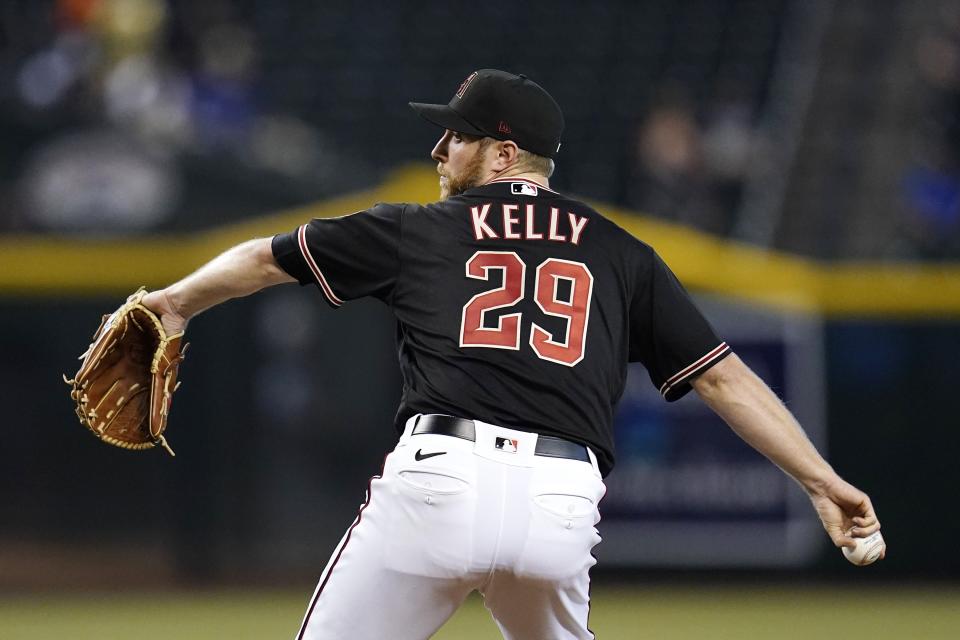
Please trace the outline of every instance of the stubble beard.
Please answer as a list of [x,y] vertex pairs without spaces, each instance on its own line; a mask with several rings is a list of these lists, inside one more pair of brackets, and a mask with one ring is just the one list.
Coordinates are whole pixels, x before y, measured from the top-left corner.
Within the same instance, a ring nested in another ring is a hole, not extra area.
[[440,196],[442,200],[459,195],[467,190],[482,184],[483,172],[484,149],[485,145],[481,144],[472,158],[458,175],[452,175],[445,172],[442,167],[438,167],[438,173],[447,180],[440,180]]

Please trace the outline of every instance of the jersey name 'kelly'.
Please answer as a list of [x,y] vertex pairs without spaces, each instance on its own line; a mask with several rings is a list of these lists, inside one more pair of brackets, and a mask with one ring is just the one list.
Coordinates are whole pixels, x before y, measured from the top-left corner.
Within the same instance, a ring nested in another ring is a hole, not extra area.
[[[583,231],[589,219],[567,211],[565,218],[562,214],[558,207],[549,207],[549,222],[546,229],[537,227],[534,204],[526,204],[521,220],[520,203],[500,203],[500,213],[491,214],[492,203],[488,203],[470,207],[474,236],[476,240],[493,239],[522,240],[541,240],[545,239],[558,242],[567,242],[578,246]],[[486,222],[491,215],[502,221],[502,235],[498,233]]]

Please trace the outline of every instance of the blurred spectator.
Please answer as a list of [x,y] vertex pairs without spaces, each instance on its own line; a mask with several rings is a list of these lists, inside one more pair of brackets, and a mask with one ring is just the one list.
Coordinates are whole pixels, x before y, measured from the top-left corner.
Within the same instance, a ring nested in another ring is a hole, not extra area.
[[[185,141],[184,92],[181,76],[161,63],[160,47],[168,11],[163,0],[60,0],[55,4],[57,31],[50,46],[27,57],[18,74],[18,94],[25,105],[41,111],[59,107],[93,121],[93,126],[70,129],[38,143],[23,162],[18,191],[22,217],[30,227],[58,231],[109,233],[127,233],[152,228],[169,218],[178,204],[181,191],[179,171],[164,147],[139,140],[141,135]],[[120,128],[104,128],[99,121],[111,121]],[[76,101],[79,96],[94,98]]]
[[639,126],[636,137],[635,160],[627,189],[628,205],[639,211],[722,235],[728,233],[733,212],[739,202],[752,135],[749,107],[736,102],[721,103],[710,113],[705,126],[701,128],[691,108],[682,100],[672,99],[654,108]]
[[713,202],[720,213],[720,219],[716,220],[713,229],[717,234],[728,235],[734,215],[740,204],[751,154],[756,152],[753,109],[747,101],[732,94],[716,101],[708,110],[702,134],[703,156]]
[[634,140],[634,159],[633,170],[628,187],[628,205],[644,213],[648,213],[671,220],[683,221],[691,212],[700,206],[704,188],[701,158],[702,151],[700,133],[691,111],[686,107],[676,102],[670,102],[653,108],[637,129]]
[[929,25],[917,42],[915,59],[924,92],[922,110],[913,166],[907,170],[902,182],[903,191],[907,206],[904,215],[902,232],[905,239],[920,257],[943,258],[960,258],[960,3],[951,1],[940,3],[939,20]]

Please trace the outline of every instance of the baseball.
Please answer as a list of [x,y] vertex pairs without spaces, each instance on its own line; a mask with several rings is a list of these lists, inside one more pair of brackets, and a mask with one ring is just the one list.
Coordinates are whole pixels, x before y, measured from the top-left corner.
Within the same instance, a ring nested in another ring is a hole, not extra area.
[[842,551],[847,560],[856,565],[863,566],[871,564],[877,560],[885,547],[885,542],[879,530],[864,538],[855,538],[857,544],[855,548],[843,547]]

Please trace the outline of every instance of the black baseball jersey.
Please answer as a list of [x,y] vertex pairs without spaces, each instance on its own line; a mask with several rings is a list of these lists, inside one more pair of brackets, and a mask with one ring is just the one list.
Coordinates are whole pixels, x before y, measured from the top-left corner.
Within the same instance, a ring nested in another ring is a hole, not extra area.
[[280,266],[303,285],[315,283],[331,306],[370,295],[389,305],[397,318],[397,340],[404,387],[395,425],[401,432],[406,419],[417,413],[447,414],[563,438],[591,446],[605,476],[614,464],[612,423],[614,408],[624,389],[627,362],[642,361],[661,394],[672,402],[690,390],[689,381],[730,353],[657,253],[586,205],[527,180],[500,179],[435,204],[378,204],[370,209],[338,218],[313,220],[293,232],[273,238],[273,253]]

